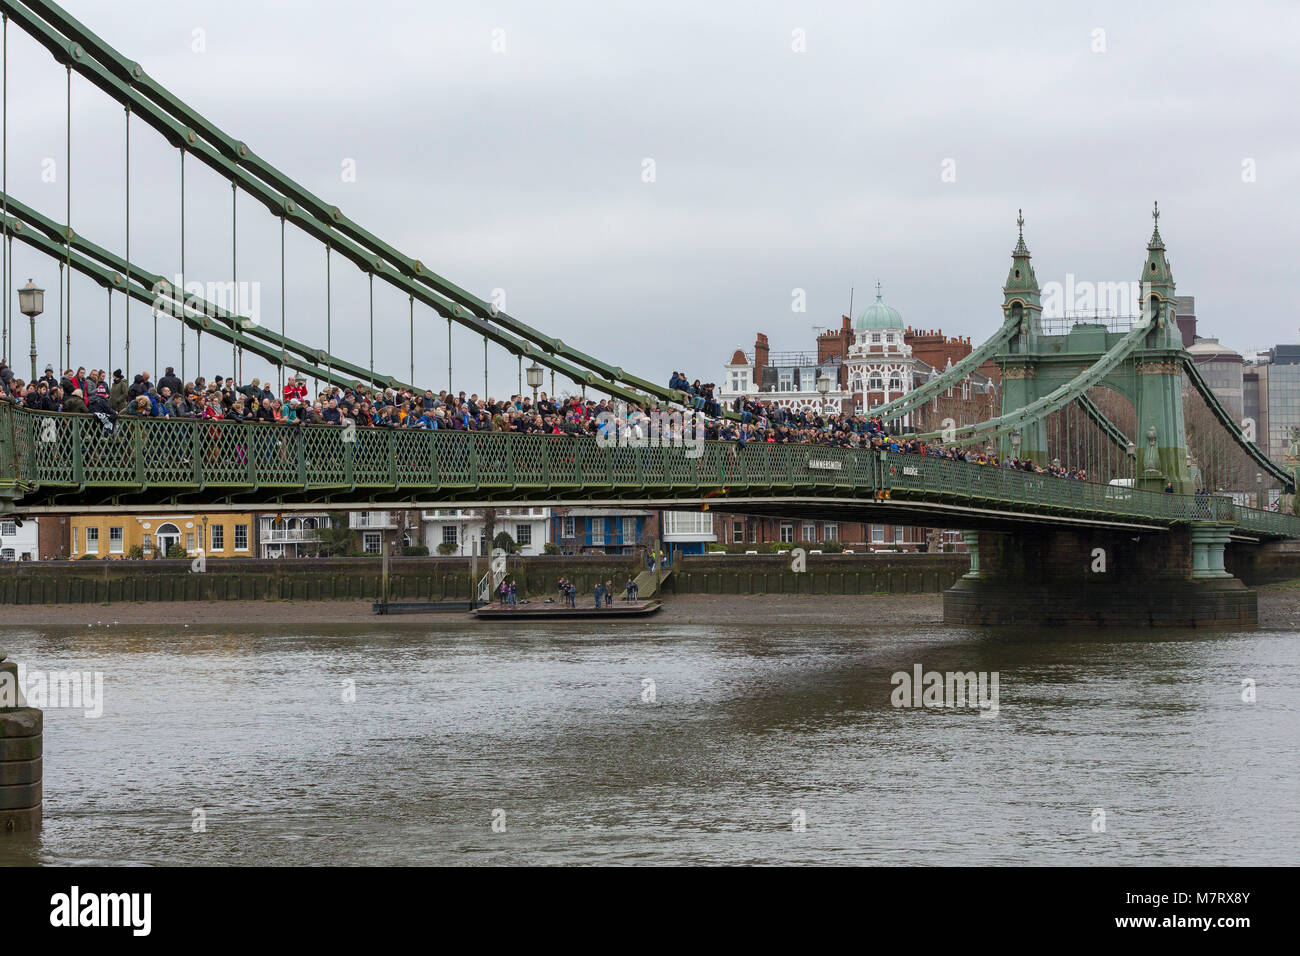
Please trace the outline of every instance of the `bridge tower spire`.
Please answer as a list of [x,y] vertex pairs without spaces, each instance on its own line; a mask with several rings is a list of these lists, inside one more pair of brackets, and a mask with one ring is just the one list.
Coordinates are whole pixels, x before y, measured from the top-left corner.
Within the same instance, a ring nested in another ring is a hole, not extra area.
[[1164,242],[1159,230],[1159,202],[1152,205],[1153,229],[1142,268],[1140,321],[1148,323],[1149,329],[1143,343],[1142,356],[1133,360],[1136,381],[1138,433],[1135,437],[1138,484],[1153,490],[1162,490],[1171,483],[1175,492],[1191,493],[1195,490],[1189,474],[1182,392],[1183,381],[1181,365],[1183,346],[1175,315],[1175,285]]
[[[1037,364],[1031,357],[1037,352],[1038,339],[1043,335],[1041,293],[1023,233],[1024,219],[1022,210],[1018,210],[1017,220],[1018,236],[1007,278],[1003,286],[1004,300],[1002,306],[1004,321],[1019,320],[1019,330],[1007,345],[1008,357],[1003,364],[1002,405],[1004,412],[1024,407],[1038,397],[1036,384]],[[1045,424],[1040,420],[1026,423],[1018,433],[1005,435],[1000,439],[1000,452],[1003,456],[1016,455],[1042,463],[1047,462],[1047,437]]]

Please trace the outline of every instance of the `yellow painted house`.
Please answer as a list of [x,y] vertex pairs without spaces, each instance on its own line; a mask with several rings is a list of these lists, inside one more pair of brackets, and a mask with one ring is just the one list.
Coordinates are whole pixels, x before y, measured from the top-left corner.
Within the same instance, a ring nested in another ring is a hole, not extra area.
[[256,557],[254,540],[256,520],[252,513],[134,514],[113,513],[74,516],[70,518],[70,558],[77,559],[89,554],[100,558],[119,559],[142,552],[145,557],[164,556],[172,545],[180,545],[191,557],[201,552],[210,557]]

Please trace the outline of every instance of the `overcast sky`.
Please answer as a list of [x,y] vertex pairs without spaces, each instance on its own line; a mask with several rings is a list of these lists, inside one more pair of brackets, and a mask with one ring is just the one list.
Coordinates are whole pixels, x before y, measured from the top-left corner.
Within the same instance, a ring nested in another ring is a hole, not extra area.
[[[774,349],[812,349],[816,327],[837,326],[854,286],[857,310],[870,301],[876,279],[909,324],[982,339],[995,329],[1020,207],[1039,282],[1137,280],[1156,198],[1179,294],[1196,296],[1201,331],[1242,349],[1298,340],[1293,278],[1300,237],[1299,8],[1294,4],[1002,4],[702,2],[605,3],[198,0],[66,0],[67,9],[193,107],[359,223],[483,298],[503,288],[506,311],[593,354],[660,382],[674,369],[716,381],[732,351],[766,331]],[[65,73],[34,41],[10,25],[7,182],[10,193],[62,221],[65,214]],[[124,112],[76,75],[72,87],[72,223],[85,237],[124,250]],[[179,271],[179,159],[139,120],[132,122],[132,258],[151,271]],[[193,160],[187,163],[187,279],[226,281],[230,273],[230,187]],[[280,328],[279,223],[246,197],[239,207],[239,278],[258,282],[262,323]],[[324,346],[324,249],[289,229],[285,316],[289,335]],[[365,276],[335,260],[333,351],[368,362]],[[81,278],[73,282],[73,363],[108,363],[107,294]],[[409,364],[406,296],[376,284],[376,367],[404,376]],[[416,379],[446,384],[446,322],[417,306]],[[55,358],[57,267],[16,245],[15,272],[51,289],[38,338],[42,360]],[[457,387],[482,390],[483,342],[464,331],[452,343]],[[147,309],[132,307],[133,366],[151,363],[152,333]],[[492,348],[492,392],[515,390],[515,360]],[[124,364],[121,296],[114,302],[111,368]],[[27,326],[21,316],[10,356],[26,368]],[[206,345],[207,375],[229,372],[229,358]],[[161,361],[178,355],[178,333],[160,333]],[[791,310],[795,289],[806,290],[806,312]]]

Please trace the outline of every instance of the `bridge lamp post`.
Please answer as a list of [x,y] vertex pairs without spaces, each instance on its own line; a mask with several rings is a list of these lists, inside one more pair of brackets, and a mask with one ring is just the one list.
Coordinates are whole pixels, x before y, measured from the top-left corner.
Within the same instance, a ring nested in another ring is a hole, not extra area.
[[831,379],[827,373],[823,372],[816,380],[816,389],[820,396],[821,400],[823,414],[826,410],[827,396],[830,390],[832,383]]
[[1013,459],[1014,458],[1018,459],[1022,438],[1022,437],[1019,431],[1012,431],[1010,437],[1010,441],[1012,448]]
[[1126,453],[1130,463],[1130,478],[1135,478],[1136,470],[1136,446],[1134,441],[1131,440],[1127,442]]
[[20,311],[30,319],[30,348],[31,376],[30,381],[34,382],[37,378],[37,356],[35,327],[36,323],[36,317],[43,312],[43,302],[44,290],[35,286],[33,282],[29,277],[28,284],[18,289]]
[[535,407],[537,403],[537,390],[542,385],[544,370],[538,365],[534,359],[533,363],[526,369],[526,380],[533,393],[533,403]]

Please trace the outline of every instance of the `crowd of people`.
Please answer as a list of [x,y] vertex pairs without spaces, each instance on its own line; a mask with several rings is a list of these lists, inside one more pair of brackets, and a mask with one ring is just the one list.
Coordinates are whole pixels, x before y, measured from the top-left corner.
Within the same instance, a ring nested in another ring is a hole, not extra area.
[[[80,367],[56,375],[52,365],[34,382],[19,380],[5,362],[0,360],[0,397],[36,410],[94,414],[110,429],[120,416],[245,421],[298,424],[354,425],[360,427],[607,436],[625,428],[639,435],[648,430],[655,410],[609,399],[589,399],[579,394],[553,398],[542,391],[535,400],[520,393],[501,400],[462,392],[323,385],[310,397],[306,377],[291,374],[279,392],[258,378],[241,385],[233,376],[182,380],[170,365],[155,382],[149,371],[140,371],[129,382],[119,368],[109,377],[105,370]],[[691,381],[675,370],[668,384],[689,394],[696,421],[677,419],[678,430],[699,429],[701,439],[737,443],[798,443],[922,455],[1086,481],[1087,471],[1014,458],[1004,459],[993,453],[897,435],[878,417],[867,414],[838,414],[791,408],[753,398],[738,398],[732,405],[736,418],[725,417],[714,395],[714,384]]]

